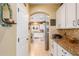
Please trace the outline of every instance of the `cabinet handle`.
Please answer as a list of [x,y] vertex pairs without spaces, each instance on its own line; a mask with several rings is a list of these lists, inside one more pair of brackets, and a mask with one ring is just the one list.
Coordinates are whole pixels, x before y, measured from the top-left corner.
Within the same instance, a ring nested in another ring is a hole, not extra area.
[[64,54],[67,54],[65,51]]
[[77,21],[77,25],[79,25],[79,18]]
[[74,19],[73,22],[73,26],[77,26],[77,23]]
[[18,39],[18,44],[19,42],[19,37]]
[[73,19],[73,26],[75,26],[75,23],[74,25],[75,21]]

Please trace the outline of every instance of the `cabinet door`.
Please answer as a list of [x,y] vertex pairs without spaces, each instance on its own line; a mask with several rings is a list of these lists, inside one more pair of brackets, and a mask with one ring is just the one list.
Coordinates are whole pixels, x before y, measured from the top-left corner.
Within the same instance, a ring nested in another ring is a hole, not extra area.
[[63,4],[60,8],[60,20],[62,30],[64,27],[65,29],[65,4]]
[[79,29],[79,3],[77,3],[77,26]]
[[60,46],[62,48],[61,52],[62,50],[62,56],[72,56],[72,54],[71,54],[63,48]]
[[58,46],[58,56],[62,56],[63,54],[62,55],[62,50],[60,46]]
[[56,13],[56,27],[58,30],[61,26],[60,19],[61,21],[60,16],[60,8],[59,8]]
[[58,10],[56,14],[57,26],[57,28],[61,28],[61,29],[65,28],[65,4],[63,4]]
[[58,44],[55,42],[53,42],[53,48],[54,46],[53,55],[56,56],[58,55]]
[[77,26],[76,23],[76,4],[74,3],[67,3],[66,6],[66,28],[73,28]]
[[58,44],[58,56],[73,56],[71,54],[60,46]]
[[62,49],[64,57],[65,56],[72,56],[72,54],[71,54],[67,51],[64,49]]

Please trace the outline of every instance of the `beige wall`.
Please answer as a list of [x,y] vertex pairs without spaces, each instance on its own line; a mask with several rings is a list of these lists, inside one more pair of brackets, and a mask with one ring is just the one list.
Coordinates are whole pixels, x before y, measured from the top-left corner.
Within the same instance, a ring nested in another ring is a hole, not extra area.
[[[55,4],[30,4],[30,15],[31,15],[36,12],[44,12],[48,14],[49,16],[49,25],[50,23],[50,19],[56,19],[56,10],[58,9],[59,5],[54,3]],[[51,40],[51,36],[54,30],[55,30],[55,26],[49,26],[49,35]]]
[[55,13],[58,7],[58,5],[56,4],[34,4],[30,5],[30,14],[32,14],[36,12],[43,12],[47,13],[50,17],[51,18],[55,19]]
[[[11,26],[13,27],[7,28],[0,28],[0,55],[5,56],[10,55],[8,56],[12,55],[16,55],[16,25]],[[16,4],[10,4],[10,5],[12,9],[13,15],[12,13],[13,17],[12,15],[13,20],[17,21],[16,20]]]

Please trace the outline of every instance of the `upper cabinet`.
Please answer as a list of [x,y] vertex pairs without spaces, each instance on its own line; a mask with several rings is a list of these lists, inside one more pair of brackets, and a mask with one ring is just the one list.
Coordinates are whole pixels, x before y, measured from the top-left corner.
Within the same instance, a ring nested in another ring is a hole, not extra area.
[[[57,24],[56,24],[57,26],[56,26],[58,29],[70,29],[70,28],[79,28],[78,22],[79,23],[79,11],[78,11],[79,10],[79,4],[76,4],[76,3],[66,3],[61,6],[61,7],[57,10],[57,12],[56,12],[56,20],[57,20]],[[58,17],[60,17],[58,18]],[[58,25],[58,24],[60,24]],[[59,26],[60,25],[60,26]]]
[[76,4],[74,3],[67,3],[66,6],[66,17],[65,15],[66,19],[66,28],[73,28],[77,26],[76,23]]
[[61,19],[60,18],[60,14],[61,8],[59,8],[56,13],[56,28],[60,28],[61,26],[61,22],[60,24]]
[[56,27],[62,29],[60,28],[65,28],[65,4],[64,4],[57,10],[56,17]]
[[77,15],[77,26],[79,29],[79,3],[77,3],[77,13],[76,11]]

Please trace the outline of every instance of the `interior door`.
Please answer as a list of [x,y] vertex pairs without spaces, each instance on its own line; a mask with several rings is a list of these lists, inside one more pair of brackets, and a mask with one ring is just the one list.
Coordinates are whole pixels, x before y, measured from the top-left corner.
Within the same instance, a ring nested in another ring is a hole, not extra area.
[[25,9],[23,8],[22,7],[19,3],[17,6],[17,52],[16,50],[17,54],[17,55],[21,56],[25,56],[28,55],[28,40],[27,37],[28,39],[27,33],[28,35],[28,26],[27,22],[28,24],[27,19],[28,21],[27,17],[26,13],[27,14]]

